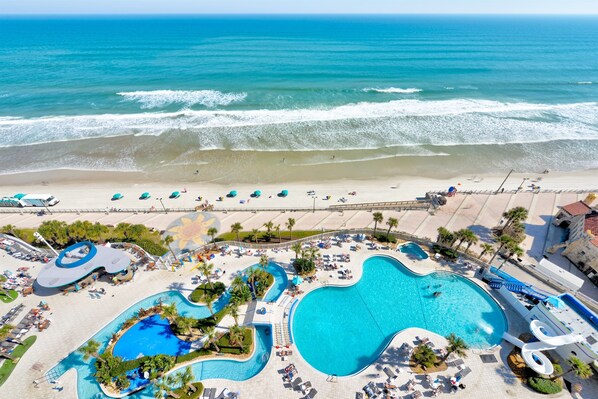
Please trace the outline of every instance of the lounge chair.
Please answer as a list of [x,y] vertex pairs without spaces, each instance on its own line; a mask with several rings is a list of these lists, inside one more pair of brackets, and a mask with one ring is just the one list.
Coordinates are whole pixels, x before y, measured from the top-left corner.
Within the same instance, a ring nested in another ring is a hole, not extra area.
[[300,387],[303,382],[301,377],[297,377],[294,381],[291,382],[291,384],[294,390],[300,390]]
[[305,397],[306,399],[310,399],[314,398],[317,394],[317,390],[313,388],[309,391],[309,392]]
[[384,367],[383,371],[387,376],[389,381],[391,381],[397,378],[397,375],[388,367]]
[[416,390],[418,391],[415,391],[411,394],[411,398],[414,399],[418,399],[422,397],[423,396],[421,392],[422,391]]
[[217,398],[220,399],[224,399],[228,398],[229,394],[230,394],[230,390],[228,388],[224,388],[220,394]]
[[356,392],[356,394],[355,398],[358,399],[364,399],[364,397],[363,393],[359,392]]
[[458,367],[464,365],[464,360],[460,358],[448,363],[449,366]]
[[461,379],[462,379],[468,375],[472,371],[471,368],[467,367],[459,371],[456,375],[461,377]]

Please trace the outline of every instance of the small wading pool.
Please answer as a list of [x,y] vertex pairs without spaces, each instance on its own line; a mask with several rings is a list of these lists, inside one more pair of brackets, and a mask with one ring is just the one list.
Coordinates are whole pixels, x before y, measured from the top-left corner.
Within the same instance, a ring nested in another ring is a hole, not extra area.
[[411,242],[410,242],[400,246],[400,252],[407,254],[409,257],[413,257],[417,259],[421,259],[421,260],[430,258],[429,257],[429,256],[418,244]]

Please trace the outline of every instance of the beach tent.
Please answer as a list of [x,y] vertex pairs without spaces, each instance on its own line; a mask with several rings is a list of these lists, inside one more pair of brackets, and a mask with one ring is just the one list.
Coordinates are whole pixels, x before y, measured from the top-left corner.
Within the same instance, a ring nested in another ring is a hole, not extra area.
[[149,192],[144,192],[144,194],[143,192],[139,198],[141,200],[145,200],[150,198],[151,196]]
[[296,276],[292,279],[292,283],[296,286],[300,285],[303,281],[303,279],[301,277],[297,275],[298,276]]
[[119,200],[123,198],[123,195],[120,193],[116,193],[113,195],[111,200],[114,201]]
[[236,190],[231,190],[227,196],[231,198],[232,198],[236,197],[238,193],[237,192]]
[[286,190],[282,190],[279,195],[282,197],[284,197],[288,196],[288,192],[289,194],[288,190],[284,189]]
[[169,197],[171,199],[175,199],[180,197],[180,192],[178,191],[174,191],[174,193],[173,191]]
[[262,193],[261,190],[255,190],[253,194],[253,197],[258,198],[260,197]]

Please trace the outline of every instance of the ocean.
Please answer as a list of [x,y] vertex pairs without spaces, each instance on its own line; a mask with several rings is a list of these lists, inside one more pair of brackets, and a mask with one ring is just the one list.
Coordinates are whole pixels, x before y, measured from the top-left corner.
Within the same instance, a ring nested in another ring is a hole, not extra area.
[[0,27],[0,174],[70,168],[85,171],[137,171],[152,179],[259,182],[406,175],[442,177],[469,174],[517,172],[568,171],[598,168],[598,17],[450,16],[253,16],[111,17],[1,17]]

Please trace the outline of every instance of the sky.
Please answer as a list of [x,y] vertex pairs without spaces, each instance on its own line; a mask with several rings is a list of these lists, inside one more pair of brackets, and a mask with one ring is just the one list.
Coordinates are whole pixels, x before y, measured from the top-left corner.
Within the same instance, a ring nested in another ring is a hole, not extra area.
[[0,15],[11,14],[192,14],[215,14],[293,14],[386,13],[477,14],[598,14],[598,0],[16,0],[0,0]]

